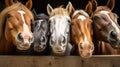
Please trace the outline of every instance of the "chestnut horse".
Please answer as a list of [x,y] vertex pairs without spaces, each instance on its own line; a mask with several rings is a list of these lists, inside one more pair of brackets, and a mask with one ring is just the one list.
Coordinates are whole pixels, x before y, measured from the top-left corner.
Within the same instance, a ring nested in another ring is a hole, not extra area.
[[34,37],[33,39],[33,35],[31,31],[31,24],[33,20],[33,16],[32,12],[27,8],[31,8],[31,4],[30,3],[28,3],[32,1],[30,0],[26,3],[26,6],[25,6],[19,2],[13,3],[15,2],[12,2],[13,4],[5,8],[0,14],[0,54],[13,54],[15,53],[15,49],[21,50],[25,50],[29,49],[30,45],[31,47],[31,42],[32,44]]
[[70,2],[69,2],[66,8],[60,7],[53,9],[50,5],[49,3],[47,6],[47,10],[50,17],[49,16],[50,26],[50,32],[51,36],[50,37],[50,42],[49,40],[52,51],[53,55],[69,55],[70,53],[71,46],[70,48],[71,45],[69,44],[70,36],[70,29],[69,31],[70,27],[70,23],[71,21],[70,16],[69,16],[71,11],[70,8],[72,6]]
[[[72,17],[71,21],[72,20],[71,24],[72,22],[71,29],[71,40],[73,45],[72,54],[79,54],[82,58],[86,58],[91,57],[94,49],[94,46],[92,40],[93,31],[92,30],[92,21],[90,17],[87,13],[88,11],[89,13],[92,6],[92,5],[89,1],[86,7],[84,12],[84,10],[75,10],[72,16]],[[70,8],[73,9],[75,8]]]
[[94,34],[93,39],[95,47],[95,54],[120,54],[120,50],[119,52],[120,46],[120,28],[117,21],[118,17],[115,13],[112,12],[113,9],[115,4],[115,0],[108,0],[107,5],[105,6],[97,6],[97,2],[94,0],[92,0],[92,4],[93,6],[92,8],[93,12],[92,16],[93,20],[93,30]]

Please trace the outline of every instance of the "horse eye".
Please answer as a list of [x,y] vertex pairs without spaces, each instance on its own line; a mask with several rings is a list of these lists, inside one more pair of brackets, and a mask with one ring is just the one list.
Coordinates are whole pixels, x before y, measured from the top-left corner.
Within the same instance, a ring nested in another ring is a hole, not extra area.
[[67,42],[65,41],[65,37],[63,35],[62,39],[62,43],[63,43]]
[[72,21],[68,20],[69,23]]
[[93,20],[96,20],[101,19],[97,16],[95,16],[94,15]]
[[33,33],[34,29],[34,25],[31,21],[31,30]]
[[105,21],[108,21],[107,18],[103,17],[102,19]]
[[[120,18],[119,19],[118,17],[117,22],[120,22]],[[120,24],[119,23],[119,25],[120,25]]]
[[36,22],[34,22],[34,26],[36,27],[38,23]]
[[7,14],[7,18],[10,18],[12,16],[9,14]]

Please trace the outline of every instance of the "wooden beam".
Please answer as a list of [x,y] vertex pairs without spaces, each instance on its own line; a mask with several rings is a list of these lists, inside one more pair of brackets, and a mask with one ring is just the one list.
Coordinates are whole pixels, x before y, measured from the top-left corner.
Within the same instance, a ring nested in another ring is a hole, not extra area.
[[100,55],[102,56],[98,55],[100,56],[94,55],[93,57],[84,59],[78,56],[59,56],[61,57],[57,56],[4,56],[6,55],[2,56],[1,54],[0,59],[0,67],[120,67],[120,56],[113,56],[109,55],[111,56],[103,55],[104,56]]

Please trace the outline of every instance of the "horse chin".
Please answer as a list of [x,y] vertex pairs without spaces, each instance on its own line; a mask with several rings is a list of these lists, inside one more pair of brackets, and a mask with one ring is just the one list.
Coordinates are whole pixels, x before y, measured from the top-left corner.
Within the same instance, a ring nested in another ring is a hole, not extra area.
[[65,51],[63,50],[59,51],[53,51],[53,55],[60,55],[61,56],[65,54]]
[[53,55],[58,56],[64,56],[65,54],[65,52],[53,52]]
[[83,58],[88,58],[92,57],[92,53],[91,52],[88,56],[88,54],[80,53],[80,56]]
[[110,40],[109,42],[112,48],[116,49],[120,49],[120,42]]
[[[17,44],[17,49],[20,50],[28,50],[30,48],[30,44],[19,44],[18,46]],[[24,45],[25,45],[25,46],[24,47]],[[26,47],[26,45],[27,45],[27,46]]]
[[92,52],[87,50],[79,50],[79,55],[83,58],[90,58],[92,56]]
[[34,48],[34,51],[39,52],[41,52],[45,50],[45,48],[41,49],[42,48]]

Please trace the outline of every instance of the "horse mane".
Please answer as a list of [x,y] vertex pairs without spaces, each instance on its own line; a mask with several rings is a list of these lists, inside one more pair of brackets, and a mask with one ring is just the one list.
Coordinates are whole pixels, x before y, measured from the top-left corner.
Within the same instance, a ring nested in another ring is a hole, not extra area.
[[35,20],[44,19],[48,20],[49,17],[45,14],[43,13],[41,13],[35,16]]
[[57,14],[58,15],[64,16],[65,15],[69,15],[66,9],[61,6],[57,8],[56,8],[51,12],[50,17],[51,17]]
[[32,12],[25,6],[21,3],[19,2],[16,3],[10,6],[5,8],[0,14],[0,39],[2,37],[4,33],[3,30],[4,30],[3,27],[5,23],[7,13],[13,10],[19,10],[20,9],[25,11],[33,18],[34,18]]
[[79,13],[87,17],[89,17],[89,15],[87,14],[88,13],[83,10],[76,10],[73,14],[72,16],[74,16]]

